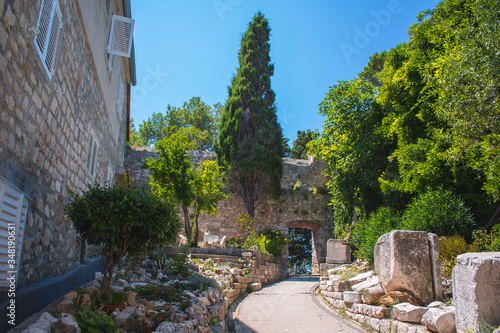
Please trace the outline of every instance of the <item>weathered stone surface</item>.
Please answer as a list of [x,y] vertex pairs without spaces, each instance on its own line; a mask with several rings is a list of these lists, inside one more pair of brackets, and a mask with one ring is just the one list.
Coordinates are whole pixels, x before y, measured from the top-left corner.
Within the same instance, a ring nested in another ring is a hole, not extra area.
[[414,296],[407,292],[395,291],[391,291],[379,298],[379,303],[382,305],[389,307],[397,303],[402,303],[406,302],[414,305],[418,305],[418,302]]
[[217,320],[223,320],[225,316],[226,312],[226,310],[223,302],[211,306],[207,307],[207,310],[209,314],[211,317],[216,319]]
[[453,333],[456,331],[455,320],[455,307],[447,307],[443,309],[435,308],[429,309],[423,316],[421,322],[425,327],[433,332],[444,333]]
[[434,249],[437,249],[437,244],[430,245],[438,239],[432,234],[428,234],[422,231],[415,231],[395,230],[381,236],[376,243],[374,252],[375,262],[375,269],[379,278],[382,287],[386,292],[395,291],[407,291],[414,295],[420,305],[424,305],[428,304],[434,300],[441,299],[440,290],[435,290],[435,278],[441,280],[440,276],[435,276],[439,270],[439,260]]
[[32,333],[49,332],[51,324],[58,321],[59,320],[53,317],[53,316],[46,312],[44,312],[40,317],[36,323],[29,325],[27,329],[22,332],[25,333]]
[[252,283],[247,286],[251,289],[250,290],[254,291],[258,291],[258,290],[262,289],[262,284],[260,283]]
[[479,330],[479,323],[485,322],[492,326],[496,326],[500,325],[500,252],[486,252],[482,253],[468,253],[457,256],[457,263],[452,273],[453,281],[453,304],[456,308],[456,324],[458,332],[467,332],[467,330]]
[[51,324],[50,327],[50,332],[53,333],[77,333],[81,332],[81,330],[78,325],[76,319],[72,315],[68,315]]
[[362,303],[362,294],[361,292],[351,291],[344,291],[343,294],[343,298],[344,302],[349,303]]
[[363,281],[358,283],[351,286],[351,289],[354,291],[362,291],[362,290],[370,288],[379,284],[379,280],[378,276],[372,276]]
[[351,263],[351,247],[346,240],[336,239],[330,238],[327,242],[327,252],[326,263]]
[[420,323],[422,319],[422,316],[429,310],[425,307],[416,306],[409,303],[401,303],[393,306],[392,312],[392,316],[397,320],[405,322],[414,323]]
[[132,313],[124,312],[114,312],[113,311],[112,316],[116,325],[119,326],[123,326],[127,324],[127,320],[132,316]]
[[379,299],[386,294],[385,293],[385,292],[379,284],[372,287],[363,290],[363,294],[362,298],[364,303],[369,304],[374,304],[378,303]]

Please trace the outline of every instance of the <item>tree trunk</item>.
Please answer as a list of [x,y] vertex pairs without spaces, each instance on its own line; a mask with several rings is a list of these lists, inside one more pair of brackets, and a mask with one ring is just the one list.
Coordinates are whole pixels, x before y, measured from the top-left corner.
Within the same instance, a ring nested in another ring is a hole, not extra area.
[[193,225],[192,229],[192,233],[193,237],[192,246],[198,246],[198,240],[199,226],[198,221],[199,213],[195,213]]
[[188,207],[186,206],[182,206],[182,208],[184,219],[184,226],[187,239],[190,240],[191,234],[191,227],[189,221],[189,216]]
[[253,198],[251,197],[250,196],[247,200],[243,199],[243,201],[245,209],[250,217],[253,219],[254,219],[255,209],[255,202]]

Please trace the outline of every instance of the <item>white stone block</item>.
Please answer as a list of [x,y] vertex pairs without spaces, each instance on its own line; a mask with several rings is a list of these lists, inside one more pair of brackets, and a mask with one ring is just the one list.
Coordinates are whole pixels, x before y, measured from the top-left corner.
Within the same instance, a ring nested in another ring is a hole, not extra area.
[[416,306],[409,303],[401,303],[393,306],[392,312],[392,316],[397,320],[404,322],[415,323],[420,323],[423,315],[425,314],[428,309],[425,307]]
[[453,271],[453,304],[456,308],[456,326],[458,332],[479,331],[479,324],[483,322],[495,327],[500,325],[500,252],[486,252],[482,253],[468,253],[457,256],[457,263]]
[[344,302],[349,303],[362,303],[362,294],[361,292],[349,291],[344,291],[343,294],[343,298]]
[[428,304],[434,300],[439,300],[442,296],[442,290],[440,286],[441,277],[439,273],[439,261],[437,251],[437,235],[420,231],[395,230],[381,236],[376,243],[374,251],[375,264],[375,268],[382,287],[386,293],[392,291],[407,291],[415,296],[421,305]]
[[455,309],[452,307],[447,307],[443,309],[435,308],[431,308],[423,315],[421,323],[426,326],[426,328],[433,332],[444,333],[456,333],[455,318]]

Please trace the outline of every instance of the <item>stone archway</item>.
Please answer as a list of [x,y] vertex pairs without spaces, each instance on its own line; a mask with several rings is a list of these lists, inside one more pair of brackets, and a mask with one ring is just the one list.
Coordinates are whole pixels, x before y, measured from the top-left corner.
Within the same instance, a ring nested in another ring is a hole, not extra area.
[[316,275],[320,274],[319,264],[325,261],[326,257],[326,247],[327,241],[330,236],[326,233],[324,229],[322,223],[316,221],[306,220],[295,220],[286,222],[286,229],[295,228],[302,228],[307,229],[312,231],[312,274]]

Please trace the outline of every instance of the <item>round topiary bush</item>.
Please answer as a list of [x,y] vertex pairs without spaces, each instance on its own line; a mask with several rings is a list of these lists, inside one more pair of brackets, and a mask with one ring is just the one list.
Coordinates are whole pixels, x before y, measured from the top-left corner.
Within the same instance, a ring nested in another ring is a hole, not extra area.
[[72,200],[65,208],[66,213],[73,222],[74,227],[85,240],[90,244],[98,246],[102,245],[102,258],[105,269],[103,280],[101,285],[102,289],[109,289],[113,270],[125,253],[135,254],[154,249],[158,246],[174,242],[182,225],[180,221],[174,206],[153,195],[147,189],[124,186],[102,186],[96,183],[80,196],[73,195]]
[[400,222],[400,218],[398,214],[393,212],[387,207],[380,207],[378,210],[369,215],[369,217],[361,219],[355,224],[352,231],[351,240],[352,244],[357,248],[355,255],[358,259],[369,260],[372,264],[374,261],[374,247],[379,237],[382,235],[398,228]]
[[472,230],[475,224],[474,218],[470,210],[461,199],[448,190],[440,189],[433,191],[429,191],[421,194],[412,201],[407,207],[403,214],[401,224],[401,229],[410,230],[423,231],[435,233],[439,236],[452,236],[457,234],[464,236],[466,240],[471,240],[471,236]]

